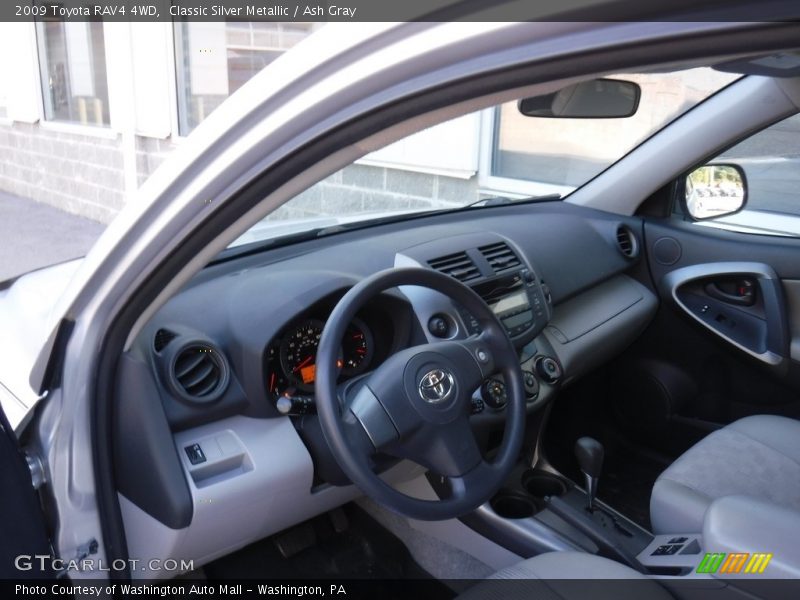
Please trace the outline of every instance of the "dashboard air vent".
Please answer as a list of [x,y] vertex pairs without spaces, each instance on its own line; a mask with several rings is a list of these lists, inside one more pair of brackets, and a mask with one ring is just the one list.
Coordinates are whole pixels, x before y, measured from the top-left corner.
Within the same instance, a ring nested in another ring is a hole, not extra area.
[[429,260],[428,264],[434,269],[451,276],[463,282],[472,280],[480,277],[480,272],[470,257],[464,252],[460,252],[455,254],[452,254]]
[[153,346],[156,353],[159,353],[178,335],[173,332],[169,330],[165,329],[159,329],[156,333],[154,337]]
[[520,261],[512,249],[504,242],[495,243],[478,248],[490,265],[494,272],[499,272],[520,265]]
[[629,258],[634,258],[638,255],[639,249],[638,241],[632,229],[626,225],[621,225],[617,227],[616,236],[616,240],[619,251],[625,256]]
[[209,402],[217,399],[226,389],[229,378],[228,363],[224,356],[216,347],[204,342],[187,342],[174,356],[171,373],[174,386],[181,396],[194,402]]

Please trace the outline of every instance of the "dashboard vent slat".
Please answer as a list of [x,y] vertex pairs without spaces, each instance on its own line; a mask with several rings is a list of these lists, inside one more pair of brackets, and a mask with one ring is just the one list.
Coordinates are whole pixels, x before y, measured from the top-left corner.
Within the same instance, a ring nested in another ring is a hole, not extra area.
[[616,231],[616,241],[619,251],[628,258],[635,258],[638,254],[639,247],[637,238],[632,229],[626,225],[619,225]]
[[176,352],[172,364],[171,377],[174,389],[184,398],[196,402],[209,402],[219,397],[224,391],[227,386],[229,378],[229,372],[227,360],[217,348],[207,343],[197,341],[187,343]]
[[192,390],[208,378],[213,382],[215,381],[215,377],[210,378],[209,375],[213,375],[215,369],[214,365],[208,362],[201,362],[198,367],[181,379],[182,383],[187,390]]
[[452,254],[429,260],[428,263],[432,268],[443,273],[451,276],[463,282],[472,280],[480,277],[480,272],[470,257],[463,251],[458,253]]
[[479,250],[483,255],[495,273],[517,266],[521,264],[519,259],[511,247],[505,242],[498,242],[492,244],[486,245],[479,248]]
[[197,350],[196,353],[188,352],[183,352],[180,357],[176,362],[175,374],[177,379],[180,381],[193,371],[198,366],[206,362],[206,358],[202,350]]

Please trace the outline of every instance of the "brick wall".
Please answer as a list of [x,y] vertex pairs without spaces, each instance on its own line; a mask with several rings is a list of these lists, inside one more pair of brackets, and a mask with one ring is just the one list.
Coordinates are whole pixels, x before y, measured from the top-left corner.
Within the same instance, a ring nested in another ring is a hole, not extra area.
[[343,169],[313,186],[277,209],[239,239],[239,244],[260,239],[264,230],[274,228],[275,222],[307,218],[375,213],[398,210],[429,209],[446,209],[459,207],[484,197],[478,192],[477,178],[464,179],[406,171],[381,167],[354,164]]
[[354,164],[343,169],[302,193],[269,216],[268,220],[290,219],[395,210],[454,208],[479,199],[476,178],[467,180],[387,168]]
[[[12,125],[0,125],[0,190],[25,198],[29,198],[96,221],[107,223],[119,212],[125,202],[123,160],[119,138],[107,139],[53,130],[30,124],[16,123]],[[374,166],[351,165],[314,186],[268,217],[268,221],[408,209],[451,208],[475,201],[479,198],[476,178],[462,179]],[[137,178],[140,185],[156,170],[176,147],[170,140],[136,137]]]
[[170,139],[157,139],[137,136],[136,141],[136,149],[137,171],[138,185],[141,186],[144,182],[161,164],[175,148],[175,144]]
[[0,189],[15,195],[41,202],[96,221],[109,222],[124,204],[124,182],[122,154],[119,149],[119,140],[85,136],[42,128],[37,124],[14,123],[13,125],[0,125]]

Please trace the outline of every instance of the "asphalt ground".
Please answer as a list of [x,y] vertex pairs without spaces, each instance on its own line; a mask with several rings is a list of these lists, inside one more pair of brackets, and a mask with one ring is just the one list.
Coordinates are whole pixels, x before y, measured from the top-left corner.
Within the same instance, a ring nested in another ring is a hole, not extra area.
[[107,225],[74,215],[50,206],[27,199],[0,192],[0,282],[34,270],[84,256],[103,231]]

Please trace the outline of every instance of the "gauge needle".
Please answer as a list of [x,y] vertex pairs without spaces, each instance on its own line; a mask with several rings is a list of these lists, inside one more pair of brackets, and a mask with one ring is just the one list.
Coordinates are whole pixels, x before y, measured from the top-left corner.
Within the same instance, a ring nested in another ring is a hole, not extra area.
[[310,355],[307,357],[293,369],[293,373],[297,372],[304,367],[314,359],[313,355]]

